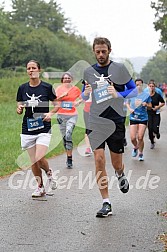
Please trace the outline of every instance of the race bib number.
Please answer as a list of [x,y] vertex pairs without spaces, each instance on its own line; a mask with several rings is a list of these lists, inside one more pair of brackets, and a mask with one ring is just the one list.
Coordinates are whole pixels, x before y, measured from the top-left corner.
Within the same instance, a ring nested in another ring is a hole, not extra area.
[[67,102],[63,101],[62,103],[61,101],[61,108],[67,109],[71,110],[72,108],[72,102]]
[[112,95],[108,93],[107,87],[109,86],[107,85],[106,85],[102,87],[94,90],[94,94],[95,98],[97,104],[101,103],[112,98]]
[[44,125],[41,117],[37,118],[33,119],[35,118],[27,118],[27,123],[28,131],[32,131],[44,128]]
[[141,121],[140,114],[141,113],[136,113],[134,112],[131,117],[132,121],[133,120]]

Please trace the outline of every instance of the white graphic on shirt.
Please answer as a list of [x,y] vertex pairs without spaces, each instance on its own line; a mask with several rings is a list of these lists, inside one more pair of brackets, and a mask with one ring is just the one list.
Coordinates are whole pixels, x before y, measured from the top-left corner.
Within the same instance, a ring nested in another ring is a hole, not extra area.
[[37,105],[38,107],[39,102],[42,102],[39,98],[43,95],[35,96],[35,94],[32,94],[32,96],[28,95],[28,93],[26,93],[27,97],[31,99],[29,100],[27,100],[28,106],[28,107],[32,107],[32,113],[34,113],[34,109]]
[[108,84],[107,78],[108,79],[111,75],[112,74],[108,75],[110,76],[104,77],[104,74],[101,74],[101,76],[96,76],[98,75],[94,74],[95,77],[99,79],[99,81],[95,81],[97,85],[97,88],[99,88],[107,84]]

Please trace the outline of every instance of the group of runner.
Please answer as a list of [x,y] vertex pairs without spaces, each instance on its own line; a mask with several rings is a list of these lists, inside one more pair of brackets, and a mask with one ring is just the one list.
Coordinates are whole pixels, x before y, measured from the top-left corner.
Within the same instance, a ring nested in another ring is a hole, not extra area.
[[[87,146],[85,153],[87,155],[91,155],[93,150],[94,155],[97,184],[102,197],[102,208],[97,212],[96,217],[105,217],[112,214],[112,207],[109,197],[107,175],[105,164],[105,145],[107,144],[110,152],[111,162],[118,180],[120,190],[124,193],[129,192],[129,183],[125,175],[124,168],[123,158],[125,138],[125,121],[126,115],[124,107],[126,105],[130,112],[130,135],[133,146],[132,156],[135,157],[139,153],[139,160],[144,161],[143,153],[144,143],[143,138],[147,125],[148,120],[150,120],[149,129],[149,135],[152,146],[154,143],[154,137],[160,138],[159,128],[160,120],[159,108],[164,105],[164,101],[162,97],[155,92],[155,83],[149,83],[149,88],[150,92],[142,90],[143,81],[139,78],[134,82],[128,71],[123,64],[112,61],[109,57],[111,50],[111,43],[107,38],[97,37],[93,43],[93,49],[97,62],[85,70],[83,78],[84,82],[82,91],[72,83],[74,77],[68,72],[64,73],[61,79],[61,84],[54,90],[52,85],[41,80],[40,75],[41,70],[40,65],[37,61],[32,60],[27,63],[27,73],[29,76],[29,81],[20,86],[17,93],[17,113],[22,114],[25,108],[22,126],[21,145],[23,150],[27,150],[30,157],[32,170],[37,182],[37,189],[33,192],[32,197],[41,197],[46,194],[43,182],[42,169],[44,170],[50,182],[51,187],[55,189],[55,182],[50,168],[45,156],[48,149],[51,137],[51,118],[56,113],[59,126],[67,156],[67,168],[73,168],[72,157],[72,150],[73,148],[72,135],[77,121],[78,115],[76,107],[81,103],[85,103],[84,108],[84,116],[86,128],[85,135],[85,139]],[[49,112],[49,101],[52,101],[54,108]],[[155,118],[156,116],[156,124],[154,128],[151,119],[155,124]]]

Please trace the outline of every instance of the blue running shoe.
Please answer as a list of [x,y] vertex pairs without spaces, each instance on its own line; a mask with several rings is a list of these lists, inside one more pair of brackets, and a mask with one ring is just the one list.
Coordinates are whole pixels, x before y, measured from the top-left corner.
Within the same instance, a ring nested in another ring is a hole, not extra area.
[[110,215],[112,215],[112,209],[111,204],[107,203],[109,202],[104,202],[103,205],[102,209],[101,209],[97,212],[96,217],[100,217],[101,218],[106,217]]
[[139,153],[139,157],[138,160],[140,161],[144,161],[144,158],[142,152],[140,155]]
[[72,158],[71,157],[69,158],[68,156],[66,164],[67,166],[67,168],[72,169],[73,167]]
[[132,157],[136,157],[138,154],[138,149],[134,148],[132,151]]

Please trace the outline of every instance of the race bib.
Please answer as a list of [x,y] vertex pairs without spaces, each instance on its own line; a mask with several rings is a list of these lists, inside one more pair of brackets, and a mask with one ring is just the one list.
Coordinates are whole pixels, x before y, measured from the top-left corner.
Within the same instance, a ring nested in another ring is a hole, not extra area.
[[65,101],[61,102],[61,108],[67,109],[71,110],[72,108],[72,102],[68,102]]
[[141,120],[140,115],[140,113],[138,113],[134,112],[131,117],[131,119],[139,121]]
[[44,125],[41,117],[37,118],[33,119],[35,118],[27,118],[27,123],[28,131],[32,131],[44,128]]
[[95,89],[94,92],[95,99],[97,104],[98,104],[107,100],[111,99],[112,97],[112,95],[108,93],[107,87],[109,86],[107,85],[105,85],[100,88]]

